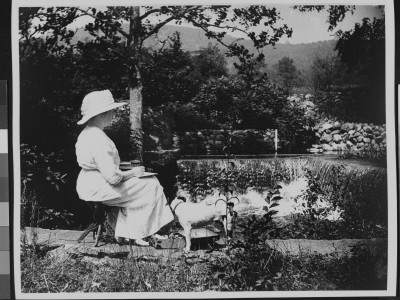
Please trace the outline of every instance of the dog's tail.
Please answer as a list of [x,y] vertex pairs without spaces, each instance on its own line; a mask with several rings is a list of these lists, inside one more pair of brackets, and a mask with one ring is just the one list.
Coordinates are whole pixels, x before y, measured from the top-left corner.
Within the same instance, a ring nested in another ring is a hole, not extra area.
[[184,201],[182,202],[186,202],[186,198],[182,196],[178,196],[174,198],[169,198],[166,204],[166,206],[170,205],[174,199],[178,199]]
[[182,196],[178,196],[177,199],[179,199],[185,202],[186,202],[186,198]]

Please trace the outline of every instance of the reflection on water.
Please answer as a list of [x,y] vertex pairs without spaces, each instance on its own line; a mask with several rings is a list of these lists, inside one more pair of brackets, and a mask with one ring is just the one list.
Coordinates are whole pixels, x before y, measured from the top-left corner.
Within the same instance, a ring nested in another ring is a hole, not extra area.
[[[278,183],[282,186],[281,193],[282,198],[279,202],[279,206],[274,207],[273,209],[279,211],[274,217],[282,217],[298,213],[302,214],[305,213],[307,205],[304,195],[308,187],[308,183],[306,178],[298,178],[298,179],[287,184],[283,183],[284,182]],[[266,203],[264,199],[267,197],[268,191],[260,192],[253,189],[249,189],[245,193],[241,194],[234,193],[233,196],[237,197],[240,201],[239,205],[235,202],[234,210],[238,212],[241,215],[261,215],[265,214],[263,207]],[[333,209],[331,204],[323,197],[321,195],[313,208],[320,209],[325,209],[327,212],[324,218],[334,221],[340,219],[341,212],[338,208]],[[215,190],[213,194],[205,196],[205,197],[202,201],[206,202],[207,204],[212,205],[220,198],[225,199],[225,197],[219,195],[219,191]],[[190,196],[187,191],[180,189],[178,194],[190,199]]]

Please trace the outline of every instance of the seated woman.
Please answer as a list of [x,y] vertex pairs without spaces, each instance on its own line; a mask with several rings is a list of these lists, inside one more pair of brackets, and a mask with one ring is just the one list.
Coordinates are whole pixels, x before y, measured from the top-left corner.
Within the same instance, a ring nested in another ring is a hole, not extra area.
[[142,239],[152,235],[157,237],[159,229],[173,220],[173,215],[169,207],[161,185],[156,177],[152,176],[140,178],[136,177],[144,172],[144,167],[140,166],[127,171],[121,171],[119,167],[120,157],[114,143],[105,133],[103,129],[111,124],[114,114],[113,110],[125,104],[114,102],[113,96],[109,90],[91,92],[84,97],[81,108],[82,118],[77,124],[87,124],[77,139],[76,148],[77,161],[82,169],[77,179],[77,191],[80,199],[87,201],[99,201],[106,205],[124,208],[124,212],[119,208],[115,229],[115,236],[135,240],[136,244],[143,246],[150,244]]

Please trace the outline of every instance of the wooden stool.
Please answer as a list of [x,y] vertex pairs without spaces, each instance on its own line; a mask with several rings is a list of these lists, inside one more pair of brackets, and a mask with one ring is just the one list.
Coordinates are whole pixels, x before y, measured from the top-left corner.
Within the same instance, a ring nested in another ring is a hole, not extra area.
[[102,229],[105,225],[106,221],[107,211],[111,209],[112,208],[105,205],[100,202],[96,202],[88,201],[87,202],[92,212],[92,222],[88,227],[81,235],[77,240],[77,243],[79,243],[91,232],[93,232],[93,239],[95,239],[95,242],[94,247],[98,246],[99,239]]

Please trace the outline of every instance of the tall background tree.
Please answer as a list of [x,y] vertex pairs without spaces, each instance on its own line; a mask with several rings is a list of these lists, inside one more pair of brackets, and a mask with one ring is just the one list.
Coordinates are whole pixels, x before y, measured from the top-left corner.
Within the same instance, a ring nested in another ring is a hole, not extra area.
[[361,97],[363,98],[363,104],[367,111],[366,118],[374,122],[384,122],[385,118],[385,80],[386,76],[385,67],[385,19],[384,16],[380,19],[374,18],[371,20],[368,18],[364,18],[361,23],[356,23],[353,29],[345,32],[340,31],[336,34],[340,37],[336,46],[341,62],[347,66],[352,76],[353,81],[362,91]]
[[342,78],[341,74],[345,73],[344,65],[340,63],[340,58],[336,55],[328,55],[323,57],[317,56],[313,59],[309,72],[310,80],[313,87],[315,91],[324,91],[329,93],[335,84],[338,85],[342,82],[337,82]]
[[[71,46],[71,41],[75,33],[70,26],[73,21],[83,16],[91,16],[91,21],[85,25],[85,29],[96,42],[107,45],[105,51],[122,58],[124,62],[127,79],[126,85],[130,106],[131,139],[134,155],[140,159],[142,158],[142,143],[143,139],[142,122],[143,105],[142,52],[144,41],[158,32],[162,27],[171,22],[178,24],[187,22],[204,31],[208,38],[212,38],[228,48],[227,55],[238,57],[240,62],[237,66],[239,68],[255,57],[259,60],[263,60],[263,54],[259,51],[263,47],[270,44],[274,45],[284,34],[291,36],[291,30],[286,25],[278,26],[279,14],[275,8],[268,8],[264,6],[255,6],[236,8],[228,6],[177,6],[145,7],[134,6],[130,7],[107,7],[106,9],[74,7],[20,8],[20,34],[25,43],[29,45],[29,38],[36,33],[45,34],[45,44],[54,52],[60,52]],[[230,44],[224,43],[224,37],[228,31],[238,31],[252,40],[257,53],[252,53],[237,41]],[[267,29],[257,33],[251,28],[263,22]]]
[[[381,123],[385,123],[385,25],[384,6],[377,6],[381,11],[381,15],[379,18],[375,17],[371,20],[370,18],[364,18],[361,23],[356,23],[353,29],[347,31],[337,30],[336,35],[337,41],[335,49],[337,50],[340,61],[346,68],[341,71],[345,74],[348,85],[347,94],[347,99],[343,99],[343,103],[336,103],[335,106],[347,106],[346,115],[354,121]],[[303,12],[318,11],[326,10],[328,13],[327,23],[329,24],[328,31],[333,31],[336,27],[345,17],[348,13],[353,14],[357,6],[293,6]]]
[[276,81],[284,88],[288,91],[292,91],[291,90],[296,83],[300,77],[300,75],[294,63],[294,60],[288,57],[283,57],[277,64],[273,66],[275,70],[277,76]]

